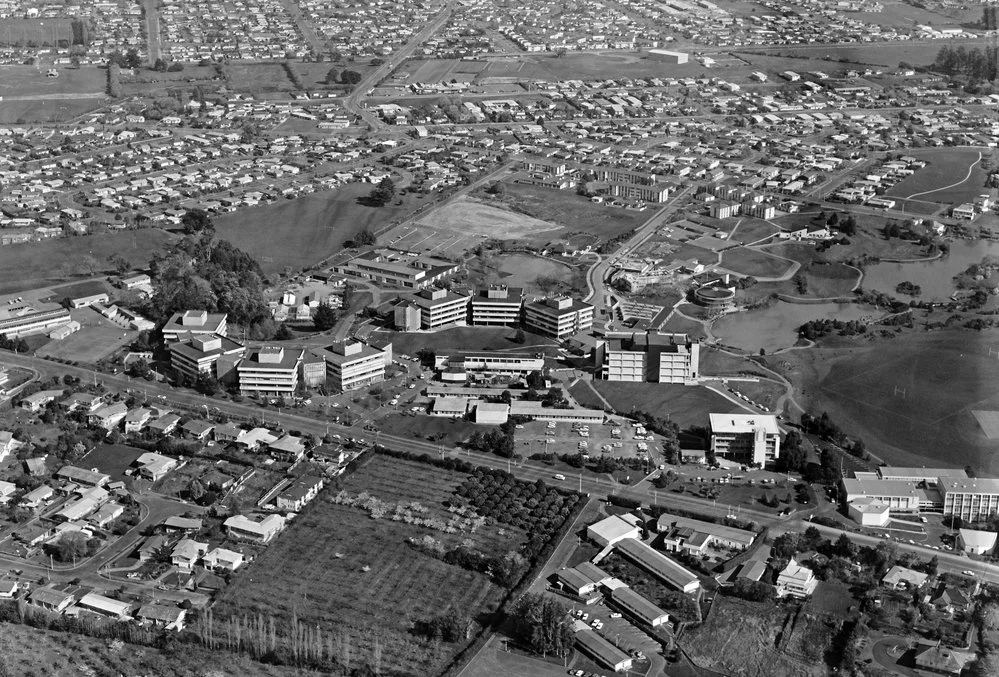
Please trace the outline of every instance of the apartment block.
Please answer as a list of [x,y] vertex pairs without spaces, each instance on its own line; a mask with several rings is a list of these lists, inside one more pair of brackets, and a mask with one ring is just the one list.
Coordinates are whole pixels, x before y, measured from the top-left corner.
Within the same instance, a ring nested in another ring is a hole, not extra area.
[[236,367],[238,375],[240,392],[245,395],[281,396],[288,397],[293,396],[299,384],[300,365],[305,351],[301,349],[288,349],[277,346],[265,346],[251,352]]
[[527,304],[524,313],[524,326],[537,333],[561,340],[566,339],[580,332],[589,330],[593,323],[593,305],[566,297],[548,299]]
[[358,341],[347,341],[329,346],[324,355],[327,367],[327,382],[340,392],[352,390],[383,381],[387,364],[391,362],[391,352],[380,349]]
[[604,380],[617,381],[667,383],[686,384],[697,379],[699,372],[699,344],[690,340],[686,334],[665,334],[649,331],[645,332],[608,332],[597,344],[595,356],[596,373]]
[[762,465],[779,458],[780,440],[780,433],[775,416],[750,414],[713,414],[709,414],[711,433],[711,448],[715,454],[734,461]]

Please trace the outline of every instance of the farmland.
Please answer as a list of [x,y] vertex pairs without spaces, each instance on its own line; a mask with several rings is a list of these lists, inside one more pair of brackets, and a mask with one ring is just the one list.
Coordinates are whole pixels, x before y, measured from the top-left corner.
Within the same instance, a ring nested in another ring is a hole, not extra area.
[[96,267],[96,273],[109,266],[106,261],[111,254],[119,254],[136,266],[144,266],[153,255],[164,250],[175,240],[175,236],[158,229],[142,229],[127,232],[99,234],[75,238],[52,239],[41,242],[0,247],[0,293],[10,293],[49,285],[92,274],[94,271],[87,260],[89,256]]
[[751,602],[723,596],[718,596],[703,624],[690,629],[682,635],[680,642],[696,665],[742,677],[768,677],[775,674],[784,677],[808,677],[826,674],[826,667],[818,661],[814,663],[795,660],[775,649],[774,642],[781,630],[790,611],[776,612],[772,605]]
[[182,650],[161,650],[143,646],[116,643],[73,633],[43,630],[16,624],[0,623],[0,669],[11,675],[59,675],[63,677],[85,677],[102,674],[154,675],[176,677],[203,677],[207,675],[237,674],[243,677],[309,677],[320,674],[306,670],[268,665],[250,660],[244,656],[212,652],[185,644]]
[[[408,203],[387,205],[380,208],[358,204],[357,199],[368,194],[372,188],[371,184],[356,183],[346,185],[332,192],[319,192],[299,198],[256,207],[217,217],[215,221],[218,234],[257,259],[266,274],[281,272],[287,267],[298,269],[307,267],[340,250],[344,241],[352,238],[364,229],[374,232],[384,224],[406,212]],[[281,239],[275,239],[274,234],[277,227],[281,228]]]
[[[524,529],[550,521],[526,514],[541,514],[519,502],[503,506],[517,525],[488,523],[473,511],[455,515],[443,507],[445,501],[461,502],[458,492],[488,514],[494,514],[491,489],[506,481],[493,475],[469,475],[416,462],[375,455],[341,483],[342,492],[324,491],[285,533],[236,578],[215,606],[218,616],[265,614],[287,619],[295,615],[302,623],[341,633],[349,654],[341,648],[336,661],[371,666],[381,675],[431,674],[439,670],[463,643],[441,646],[415,631],[421,624],[450,606],[467,614],[478,623],[486,623],[505,595],[503,588],[479,570],[448,563],[430,551],[458,549],[490,558],[507,558],[522,545],[537,543],[539,531],[529,540]],[[533,484],[521,483],[536,495]]]
[[48,96],[56,99],[61,95],[71,95],[90,94],[96,97],[103,97],[106,85],[106,76],[103,70],[96,68],[59,68],[59,77],[46,77],[45,70],[32,66],[6,66],[0,66],[0,98],[9,99],[12,95],[16,99]]
[[993,386],[999,375],[999,362],[988,350],[993,344],[986,335],[945,331],[931,334],[903,335],[887,342],[843,348],[819,348],[796,353],[792,359],[798,373],[790,376],[802,390],[806,406],[817,411],[825,411],[849,433],[863,438],[872,452],[894,464],[907,465],[972,465],[981,473],[999,473],[999,442],[989,440],[975,421],[972,410],[999,410],[999,398]]

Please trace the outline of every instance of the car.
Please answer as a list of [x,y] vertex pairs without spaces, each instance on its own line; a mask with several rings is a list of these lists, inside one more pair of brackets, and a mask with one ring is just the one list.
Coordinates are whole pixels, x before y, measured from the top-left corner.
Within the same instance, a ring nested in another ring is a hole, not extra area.
[[963,570],[962,573],[963,574],[967,576],[973,576],[975,575],[973,571],[969,570]]
[[520,424],[516,424],[515,427],[515,429],[521,430],[519,429],[524,429],[524,426]]
[[411,384],[407,387],[409,387],[409,389],[415,389],[416,387],[416,385],[415,384]]
[[562,474],[554,474],[553,476],[554,480],[565,481],[566,477]]
[[613,612],[608,616],[612,619],[618,619],[622,617],[622,614],[617,612]]
[[399,401],[397,398],[395,399],[390,400],[389,404],[393,406],[398,405]]

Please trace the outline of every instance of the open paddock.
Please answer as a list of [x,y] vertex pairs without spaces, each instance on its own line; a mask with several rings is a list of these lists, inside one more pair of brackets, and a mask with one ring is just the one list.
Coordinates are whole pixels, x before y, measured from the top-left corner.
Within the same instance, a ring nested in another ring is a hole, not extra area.
[[71,68],[57,67],[58,77],[46,77],[47,66],[27,66],[5,65],[0,67],[0,95],[6,99],[12,96],[16,98],[34,96],[50,96],[57,99],[59,95],[71,95],[90,94],[96,97],[103,97],[106,86],[106,71],[93,67]]
[[780,229],[771,223],[760,219],[752,218],[747,218],[740,220],[730,233],[729,242],[737,242],[743,244],[752,244],[774,236]]
[[935,202],[947,204],[959,204],[973,199],[985,191],[986,172],[980,168],[982,154],[978,150],[966,148],[949,148],[947,149],[913,153],[914,156],[927,162],[926,166],[892,187],[885,194],[889,196],[910,199],[905,208],[920,204],[910,201],[917,199],[921,202]]
[[746,413],[743,409],[726,398],[711,390],[700,386],[687,386],[671,384],[617,382],[594,380],[591,385],[620,413],[626,415],[633,410],[647,411],[658,416],[667,416],[683,428],[699,425],[707,425],[709,413]]
[[333,191],[318,192],[291,200],[283,200],[218,216],[214,219],[219,236],[228,240],[257,259],[266,274],[281,272],[287,267],[294,269],[305,268],[341,250],[344,241],[351,239],[365,228],[373,233],[392,220],[399,218],[410,211],[414,197],[405,196],[402,205],[394,203],[379,208],[359,204],[358,199],[370,193],[374,186],[367,183],[349,183]]
[[176,240],[176,236],[159,229],[142,229],[138,230],[76,237],[52,239],[39,242],[4,246],[0,248],[0,294],[12,293],[47,286],[85,276],[90,276],[92,272],[84,258],[90,255],[98,264],[98,273],[104,265],[110,267],[106,260],[113,254],[118,254],[131,262],[133,266],[144,266],[152,256],[165,250]]
[[722,252],[721,265],[727,269],[741,275],[759,278],[772,278],[781,277],[790,273],[794,266],[794,262],[786,260],[759,250],[741,247]]
[[93,111],[103,105],[105,101],[102,95],[97,95],[93,98],[45,98],[13,100],[9,99],[0,102],[0,124],[23,124],[29,122],[47,123],[56,122],[68,122]]
[[488,67],[480,76],[484,81],[488,78],[511,78],[556,81],[571,79],[594,80],[624,77],[675,77],[699,77],[715,72],[692,60],[688,64],[674,65],[653,59],[642,53],[626,52],[577,52],[559,57],[555,54],[521,55],[516,59],[502,58],[489,59]]
[[223,72],[229,87],[240,91],[261,92],[289,91],[295,88],[281,64],[271,63],[257,63],[231,62],[224,65]]

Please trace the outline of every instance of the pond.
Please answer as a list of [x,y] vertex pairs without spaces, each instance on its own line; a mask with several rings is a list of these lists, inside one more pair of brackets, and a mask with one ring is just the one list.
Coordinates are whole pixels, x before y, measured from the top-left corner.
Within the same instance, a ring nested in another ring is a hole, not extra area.
[[849,321],[874,316],[872,308],[850,303],[795,304],[783,302],[777,302],[768,307],[750,311],[729,314],[716,321],[711,332],[724,344],[755,353],[764,348],[770,352],[796,344],[798,327],[813,319],[831,318]]
[[[900,282],[909,281],[921,288],[919,299],[943,301],[948,300],[956,290],[953,277],[962,272],[971,264],[978,263],[987,255],[999,255],[999,242],[986,240],[958,240],[950,243],[950,250],[949,254],[937,260],[913,263],[889,263],[885,262],[867,266],[861,286],[866,290],[877,290],[897,297],[896,287]],[[904,301],[908,297],[900,297]]]

